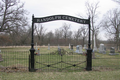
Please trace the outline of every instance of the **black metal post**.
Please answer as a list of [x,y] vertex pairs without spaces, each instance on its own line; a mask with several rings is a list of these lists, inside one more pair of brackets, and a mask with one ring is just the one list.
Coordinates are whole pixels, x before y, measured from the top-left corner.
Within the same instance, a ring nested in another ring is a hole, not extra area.
[[90,16],[89,18],[89,38],[88,43],[87,56],[87,60],[86,69],[87,71],[91,71],[92,69],[92,55],[91,42],[91,30],[90,32],[91,28],[90,21]]
[[29,58],[30,62],[30,66],[29,64],[30,69],[29,70],[30,72],[34,72],[35,71],[34,66],[34,51],[35,53],[34,44],[34,35],[33,37],[34,31],[34,23],[33,18],[34,20],[34,14],[32,17],[32,35],[30,36],[32,36],[31,40],[31,44],[30,55],[30,60]]

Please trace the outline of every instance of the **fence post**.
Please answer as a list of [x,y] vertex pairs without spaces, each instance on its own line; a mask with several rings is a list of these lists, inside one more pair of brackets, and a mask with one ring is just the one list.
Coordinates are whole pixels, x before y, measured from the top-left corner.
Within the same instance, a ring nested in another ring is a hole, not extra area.
[[92,55],[91,42],[91,30],[90,32],[91,28],[90,21],[90,16],[89,18],[89,37],[88,44],[87,55],[87,59],[86,57],[87,61],[86,70],[89,71],[93,70],[92,69]]
[[32,17],[32,32],[31,39],[31,43],[30,56],[29,60],[30,62],[29,69],[30,67],[29,71],[32,72],[34,72],[35,71],[34,66],[34,61],[35,63],[34,58],[34,51],[35,53],[34,44],[34,35],[33,37],[34,29],[34,23],[33,18],[34,20],[34,14]]

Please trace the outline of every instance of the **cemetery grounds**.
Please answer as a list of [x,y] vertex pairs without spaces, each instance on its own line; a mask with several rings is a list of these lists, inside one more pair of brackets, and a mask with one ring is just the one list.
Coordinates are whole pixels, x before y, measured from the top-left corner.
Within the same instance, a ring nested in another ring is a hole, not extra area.
[[[29,56],[30,52],[29,53],[30,47],[22,46],[20,47],[0,47],[1,51],[5,51],[3,55],[2,52],[0,54],[2,54],[3,61],[1,62],[0,63],[0,69],[1,67],[0,76],[0,80],[16,80],[14,79],[21,80],[34,80],[32,79],[39,80],[97,80],[120,80],[120,55],[116,55],[112,56],[109,55],[109,51],[108,49],[106,54],[101,54],[96,52],[95,55],[95,59],[92,59],[92,71],[86,71],[86,70],[81,68],[81,70],[80,71],[72,70],[74,71],[69,70],[55,71],[43,71],[29,72],[28,69]],[[39,49],[40,47],[40,52],[42,52],[42,54],[45,54],[44,56],[45,57],[41,59],[44,61],[47,61],[47,58],[50,58],[47,56],[47,52],[48,53],[56,51],[58,47],[56,46],[51,46],[49,51],[47,46],[38,46]],[[68,48],[68,46],[59,46],[62,48],[66,50],[67,51],[71,51]],[[58,59],[58,57],[53,57],[52,55],[51,60],[54,58],[54,61],[57,61]],[[85,59],[85,55],[79,55],[82,60]],[[68,61],[69,60],[73,60],[73,58],[67,56]],[[80,66],[85,67],[86,65],[85,63]],[[38,56],[34,59],[38,59],[36,60],[40,59],[38,58],[40,56]],[[74,48],[74,52],[76,50],[75,46]],[[37,65],[34,67],[39,67],[39,65]],[[6,66],[10,68],[3,68]],[[60,65],[56,65],[57,67]],[[117,50],[116,53],[118,53]],[[74,59],[76,58],[77,59],[75,56]],[[16,68],[19,67],[21,68]],[[83,51],[85,51],[84,49]],[[75,52],[74,54],[76,54]],[[3,70],[4,69],[4,72]]]

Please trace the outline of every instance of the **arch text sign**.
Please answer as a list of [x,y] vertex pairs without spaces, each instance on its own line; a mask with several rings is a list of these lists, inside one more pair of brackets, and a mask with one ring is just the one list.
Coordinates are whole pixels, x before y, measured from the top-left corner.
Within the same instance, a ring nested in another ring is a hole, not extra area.
[[65,15],[55,15],[46,17],[37,18],[33,18],[33,22],[36,23],[40,23],[52,21],[57,20],[66,20],[78,23],[83,24],[89,24],[89,20],[87,19],[81,19],[76,17]]

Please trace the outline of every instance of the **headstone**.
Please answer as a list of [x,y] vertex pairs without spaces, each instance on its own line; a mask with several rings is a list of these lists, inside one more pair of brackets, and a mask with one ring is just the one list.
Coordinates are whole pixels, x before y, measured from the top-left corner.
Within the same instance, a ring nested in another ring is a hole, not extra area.
[[79,45],[79,48],[80,54],[83,54],[82,47],[82,45]]
[[99,51],[99,53],[106,54],[106,49],[104,45],[105,44],[100,44]]
[[0,54],[0,61],[3,61],[2,56],[2,54]]
[[70,48],[70,42],[69,44],[69,50]]
[[50,50],[50,44],[48,44],[48,50]]
[[38,57],[40,54],[40,49],[38,48],[37,53]]
[[74,52],[79,53],[80,53],[79,49],[79,45],[76,46],[76,51]]
[[58,45],[58,51],[60,48],[58,43]]
[[86,51],[87,48],[85,43],[83,49],[85,49]]
[[115,49],[116,48],[112,47],[111,46],[109,55],[120,55],[117,53],[115,53]]
[[71,50],[73,50],[73,44],[71,44]]

